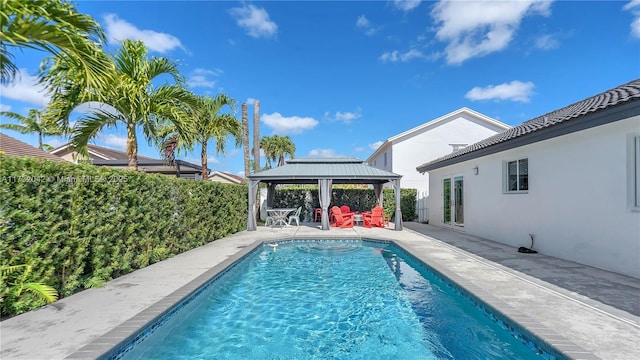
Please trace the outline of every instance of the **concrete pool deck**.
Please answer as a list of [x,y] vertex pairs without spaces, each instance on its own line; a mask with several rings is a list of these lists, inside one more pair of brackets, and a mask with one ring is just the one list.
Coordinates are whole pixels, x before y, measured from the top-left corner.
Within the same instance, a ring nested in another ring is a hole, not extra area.
[[398,232],[387,229],[370,229],[357,226],[352,229],[319,230],[316,223],[303,223],[301,227],[271,228],[260,226],[256,232],[243,231],[113,280],[101,288],[89,289],[37,310],[0,322],[0,359],[32,359],[95,358],[157,315],[163,312],[168,304],[187,294],[189,286],[221,270],[222,266],[239,257],[258,242],[302,238],[370,238],[393,241],[435,269],[467,289],[559,350],[576,359],[635,359],[640,353],[640,280],[539,254],[522,254],[510,247],[457,232],[417,223],[405,223],[405,230]]

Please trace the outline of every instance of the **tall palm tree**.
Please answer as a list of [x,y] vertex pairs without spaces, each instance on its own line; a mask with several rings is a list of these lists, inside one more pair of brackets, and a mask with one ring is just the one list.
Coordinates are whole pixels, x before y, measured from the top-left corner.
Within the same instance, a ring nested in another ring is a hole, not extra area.
[[[189,110],[197,105],[197,99],[193,94],[182,87],[183,79],[175,63],[166,58],[147,57],[148,50],[141,41],[126,40],[118,51],[113,57],[114,69],[107,86],[101,89],[81,88],[73,81],[78,75],[78,65],[63,57],[58,57],[45,77],[54,91],[51,103],[46,111],[67,122],[70,111],[80,104],[92,101],[96,101],[107,106],[92,110],[91,114],[78,120],[74,126],[72,141],[79,152],[85,154],[88,141],[98,135],[102,129],[116,126],[120,123],[125,125],[127,133],[126,151],[128,158],[128,168],[137,170],[138,139],[137,130],[141,129],[149,143],[156,138],[158,125],[171,122],[182,135],[192,141],[193,135],[190,125]],[[167,75],[174,79],[175,84],[164,84],[155,88],[152,81],[162,75]]]
[[226,143],[230,136],[234,137],[236,148],[243,144],[242,137],[242,124],[231,113],[219,113],[225,107],[232,111],[235,111],[235,100],[224,94],[219,94],[212,98],[208,96],[199,97],[197,107],[190,113],[193,118],[191,123],[195,141],[190,141],[189,138],[184,138],[180,132],[172,124],[161,129],[159,133],[162,138],[161,144],[165,158],[173,159],[175,149],[192,149],[194,143],[198,143],[201,147],[201,154],[202,176],[203,180],[207,180],[208,176],[208,154],[207,149],[209,140],[214,139],[216,144],[215,149],[217,155],[226,154]]
[[271,168],[271,162],[277,160],[277,166],[281,166],[285,164],[285,155],[287,155],[291,158],[294,158],[296,148],[295,145],[289,136],[283,136],[275,135],[270,137],[268,136],[263,137],[260,142],[260,146],[263,150],[267,161],[267,168]]
[[100,42],[105,40],[104,34],[98,22],[88,15],[78,13],[75,6],[71,2],[60,0],[32,0],[26,1],[2,0],[2,10],[0,16],[0,83],[5,84],[10,83],[18,73],[18,67],[13,61],[12,48],[30,48],[44,50],[54,54],[65,55],[75,59],[80,65],[86,81],[85,85],[96,87],[101,86],[108,72],[108,66],[109,62],[101,47]]
[[41,111],[34,109],[30,109],[27,116],[22,115],[14,112],[6,111],[0,112],[0,115],[17,120],[20,124],[0,123],[0,128],[12,130],[19,132],[23,134],[34,133],[38,135],[38,139],[39,149],[46,150],[50,150],[50,146],[43,143],[43,136],[62,135],[65,131],[65,129],[54,122],[45,120]]

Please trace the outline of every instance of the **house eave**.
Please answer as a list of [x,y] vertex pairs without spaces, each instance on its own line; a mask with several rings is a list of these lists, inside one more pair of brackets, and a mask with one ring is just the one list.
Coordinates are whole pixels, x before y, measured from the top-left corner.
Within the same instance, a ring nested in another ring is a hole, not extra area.
[[598,112],[590,113],[580,117],[552,126],[545,128],[490,146],[455,157],[441,161],[426,164],[416,167],[417,172],[423,173],[478,158],[512,149],[591,128],[611,123],[640,115],[640,101],[635,101],[620,105]]

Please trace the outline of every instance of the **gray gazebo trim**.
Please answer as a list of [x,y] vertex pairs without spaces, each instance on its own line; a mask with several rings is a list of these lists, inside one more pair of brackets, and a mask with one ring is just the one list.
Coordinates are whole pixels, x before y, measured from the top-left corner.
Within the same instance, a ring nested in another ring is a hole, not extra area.
[[400,183],[401,175],[368,166],[362,160],[354,158],[301,158],[290,160],[283,166],[259,172],[248,176],[248,212],[247,231],[253,231],[257,230],[256,211],[256,202],[259,182],[267,183],[267,206],[272,204],[276,184],[318,184],[320,205],[322,209],[321,226],[322,230],[329,230],[328,207],[331,201],[331,189],[333,184],[373,184],[378,204],[382,206],[382,188],[384,183],[391,182],[393,186],[395,195],[395,230],[402,231],[402,214],[400,206]]

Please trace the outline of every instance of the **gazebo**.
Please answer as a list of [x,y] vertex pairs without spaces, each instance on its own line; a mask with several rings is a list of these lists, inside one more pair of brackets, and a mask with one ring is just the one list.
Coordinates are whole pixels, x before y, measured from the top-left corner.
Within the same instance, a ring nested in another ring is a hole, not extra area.
[[328,208],[331,201],[332,184],[372,184],[378,204],[382,206],[382,188],[385,183],[391,183],[395,193],[395,230],[402,230],[402,214],[400,206],[400,180],[402,176],[394,173],[366,165],[361,159],[344,157],[340,158],[299,158],[288,160],[285,165],[255,173],[248,176],[249,193],[248,198],[248,216],[247,231],[255,231],[257,227],[256,216],[256,202],[259,182],[267,183],[267,207],[272,205],[276,184],[318,184],[320,205],[322,209],[321,226],[322,230],[329,230]]

